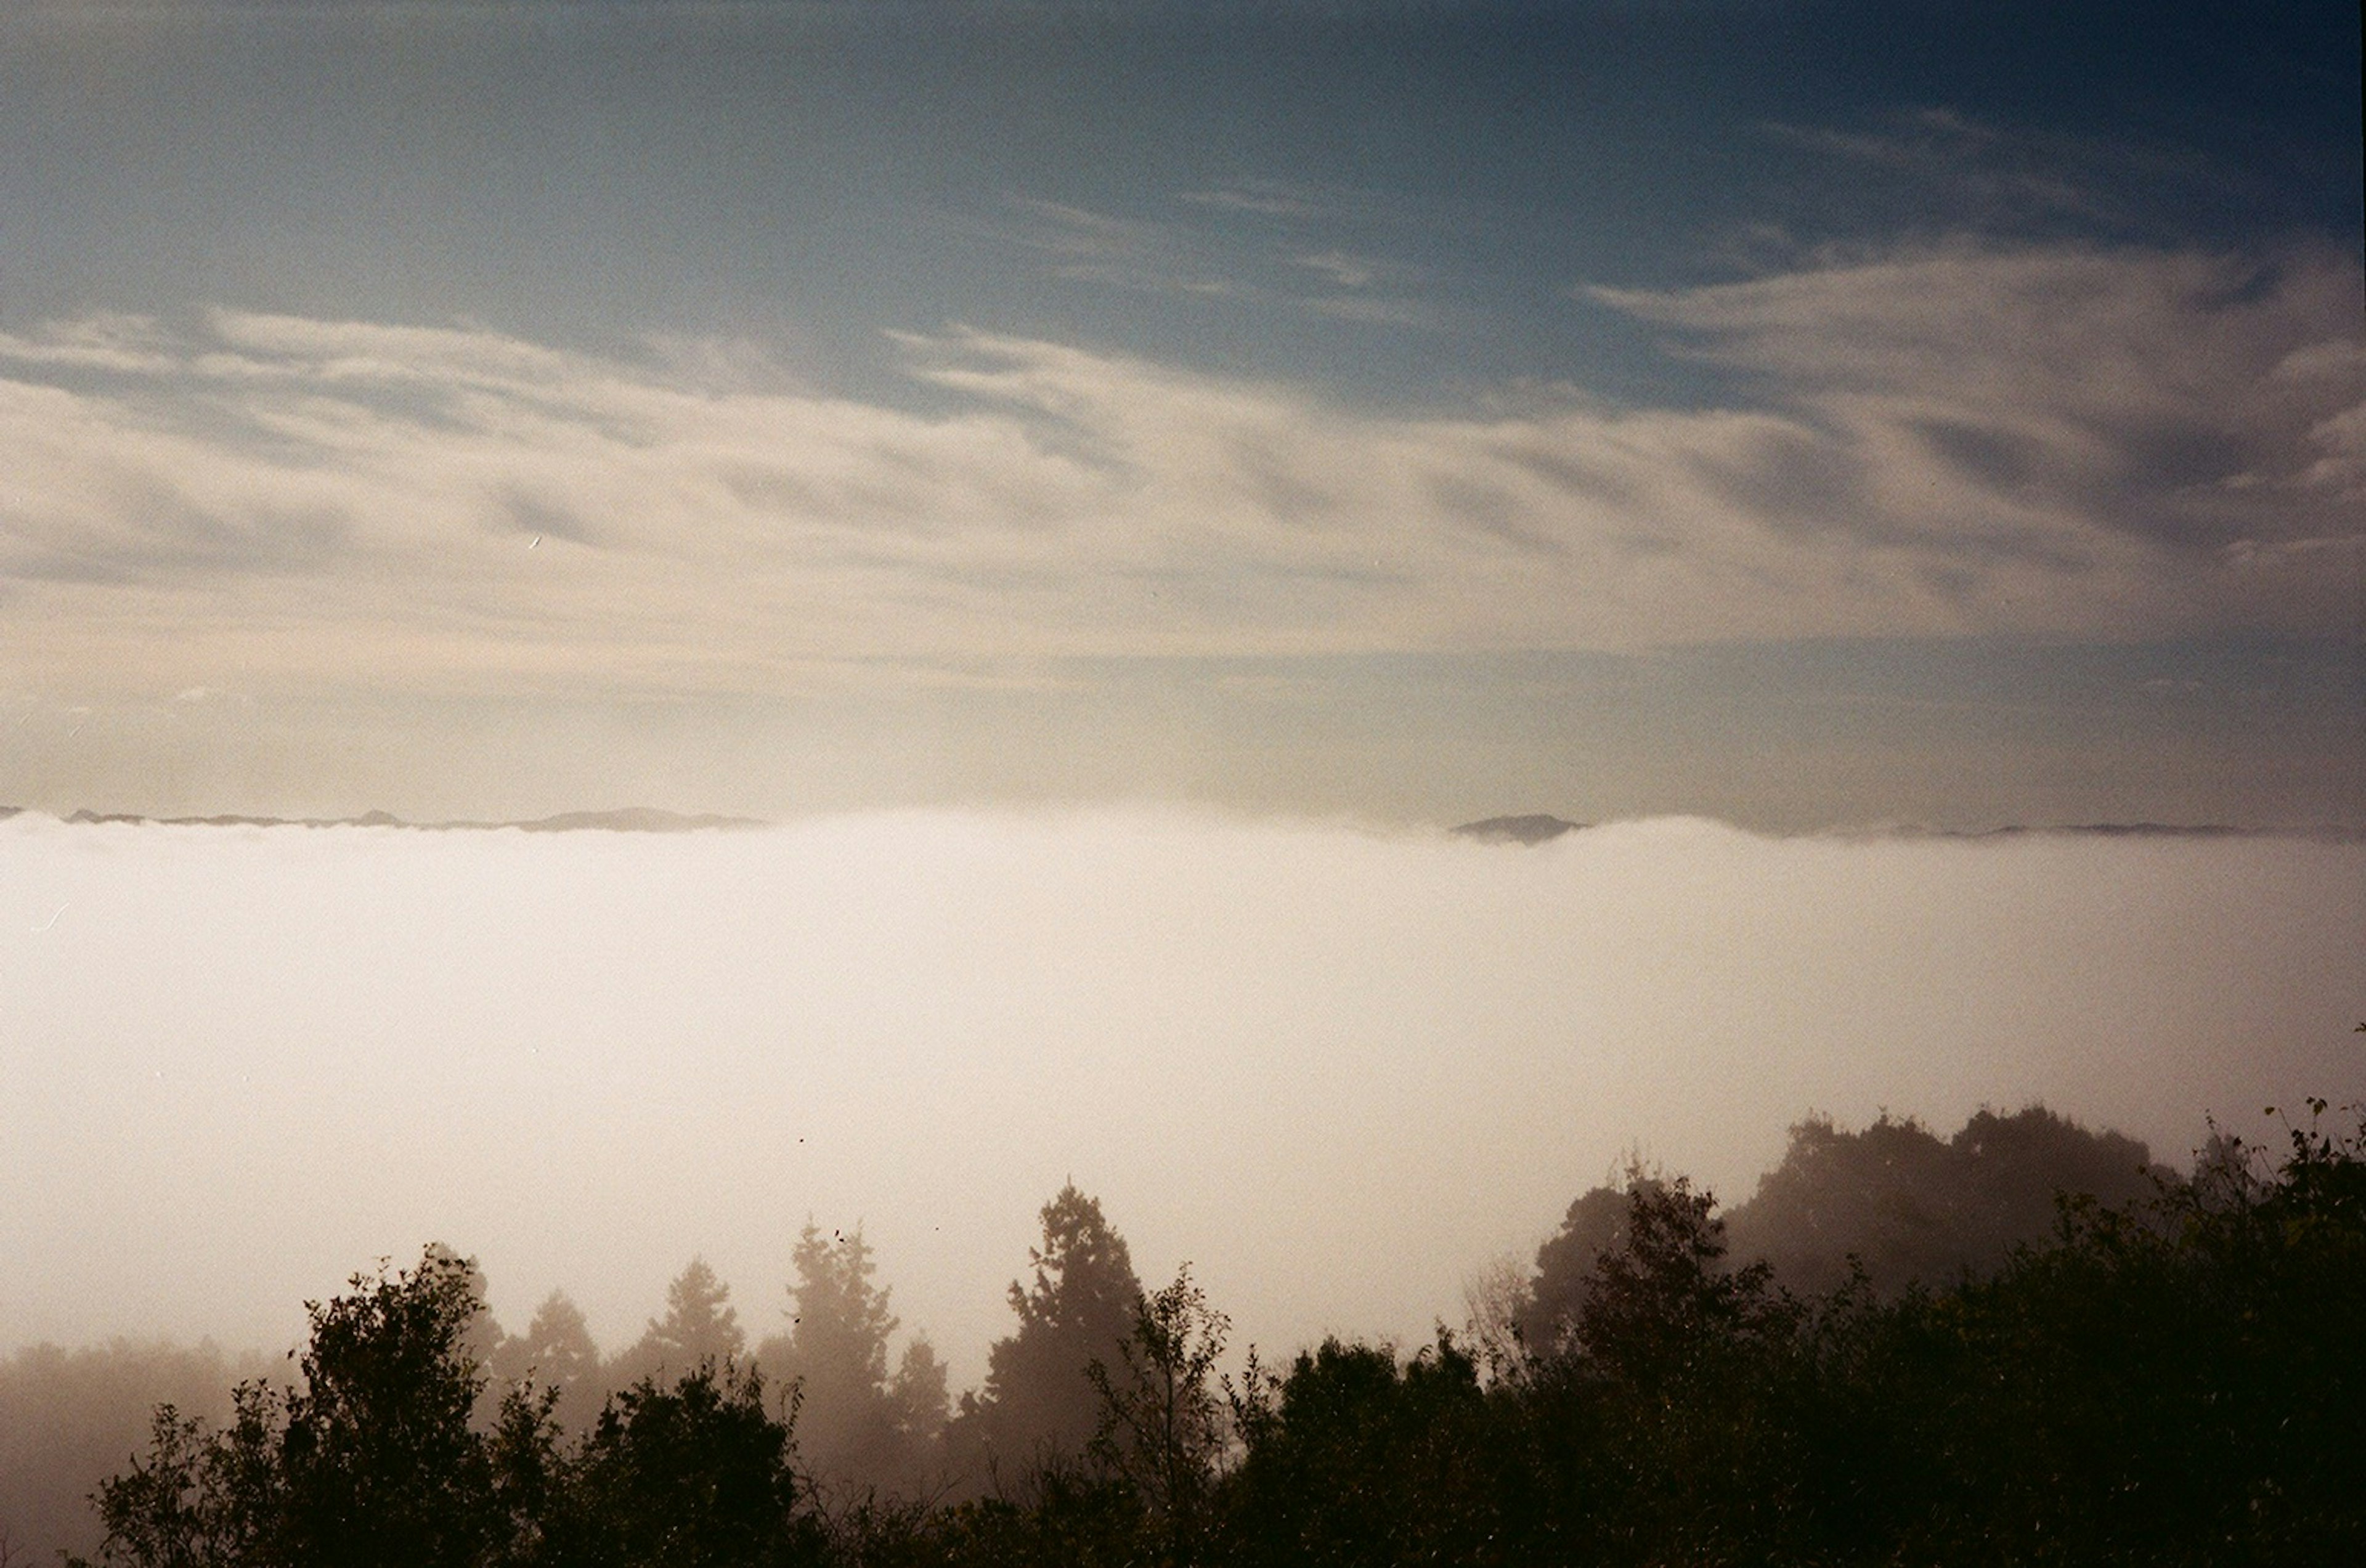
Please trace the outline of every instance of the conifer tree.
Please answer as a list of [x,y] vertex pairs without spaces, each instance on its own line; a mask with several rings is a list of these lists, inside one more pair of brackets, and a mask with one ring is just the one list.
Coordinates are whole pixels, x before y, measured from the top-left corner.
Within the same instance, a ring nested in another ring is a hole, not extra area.
[[991,1346],[984,1390],[963,1398],[954,1438],[962,1458],[1002,1474],[1028,1469],[1055,1456],[1079,1456],[1098,1427],[1100,1403],[1088,1376],[1093,1362],[1113,1362],[1134,1328],[1136,1305],[1143,1294],[1125,1241],[1106,1220],[1099,1203],[1069,1182],[1042,1209],[1042,1244],[1030,1249],[1031,1282],[1012,1282],[1008,1295],[1020,1324],[1015,1333]]

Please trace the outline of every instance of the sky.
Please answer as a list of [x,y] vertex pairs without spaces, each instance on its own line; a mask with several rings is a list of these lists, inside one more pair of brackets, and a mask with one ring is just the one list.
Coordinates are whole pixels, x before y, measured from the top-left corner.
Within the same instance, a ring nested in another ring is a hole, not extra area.
[[2111,821],[2366,829],[2366,330],[2357,8],[2349,5],[1527,4],[273,4],[0,5],[0,800],[41,810],[504,818],[632,805],[785,818],[876,808],[1162,803],[1404,825],[1539,809],[1583,820],[1691,812],[1765,829]]

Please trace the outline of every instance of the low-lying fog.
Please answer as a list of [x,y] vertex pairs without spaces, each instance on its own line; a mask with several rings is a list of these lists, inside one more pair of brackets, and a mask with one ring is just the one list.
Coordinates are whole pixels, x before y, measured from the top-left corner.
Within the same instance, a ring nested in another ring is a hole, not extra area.
[[1068,1177],[1099,1198],[1152,1282],[1186,1258],[1244,1339],[1288,1350],[1328,1330],[1417,1337],[1460,1314],[1464,1278],[1504,1251],[1527,1253],[1634,1147],[1740,1200],[1811,1109],[1857,1125],[1885,1107],[1951,1129],[1977,1106],[2046,1105],[2148,1139],[2156,1157],[2182,1164],[2210,1113],[2257,1134],[2263,1103],[2366,1093],[2360,958],[2366,951],[2366,845],[2271,839],[1765,840],[1696,819],[1615,824],[1531,847],[1146,811],[1063,815],[879,815],[748,831],[661,834],[77,825],[24,814],[0,828],[0,1346],[152,1333],[276,1348],[299,1339],[302,1301],[434,1238],[479,1257],[508,1327],[563,1286],[610,1351],[636,1337],[693,1253],[726,1278],[752,1338],[777,1330],[798,1228],[863,1224],[906,1328],[929,1332],[962,1385],[977,1378],[1046,1199]]

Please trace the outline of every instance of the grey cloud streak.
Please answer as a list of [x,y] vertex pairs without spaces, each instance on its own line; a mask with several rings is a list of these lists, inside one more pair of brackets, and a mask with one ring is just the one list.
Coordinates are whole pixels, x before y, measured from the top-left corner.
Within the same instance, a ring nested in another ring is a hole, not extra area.
[[2264,263],[2187,253],[1966,246],[1854,258],[1736,284],[1674,291],[1589,289],[1593,304],[1667,325],[1674,347],[1744,372],[1749,396],[1703,410],[1616,408],[1552,389],[1412,412],[1346,407],[1303,389],[1184,370],[1119,354],[963,329],[902,339],[911,375],[953,401],[930,413],[814,392],[741,347],[620,360],[549,348],[482,328],[410,327],[218,312],[194,333],[105,317],[0,340],[0,547],[10,618],[51,652],[16,655],[17,679],[229,681],[240,675],[351,676],[407,663],[422,682],[535,679],[738,689],[813,658],[1626,649],[1729,638],[2013,633],[2132,638],[2244,629],[2352,633],[2366,469],[2366,365],[2352,260],[2305,251]]
[[2052,134],[1989,123],[1942,107],[1882,116],[1870,129],[1853,130],[1769,123],[1763,133],[1840,165],[1791,197],[1810,209],[1866,205],[1894,228],[1903,214],[1941,214],[1953,231],[2027,232],[2061,225],[2129,234],[2147,232],[2202,194],[2222,197],[2243,184],[2239,174],[2203,156],[2116,140]]
[[[1417,269],[1377,256],[1294,242],[1290,236],[1324,214],[1321,209],[1286,201],[1189,192],[1179,200],[1234,219],[1222,234],[1200,222],[1123,218],[1049,200],[1022,198],[1013,204],[1028,221],[1012,235],[1018,243],[1053,258],[1053,273],[1064,278],[1142,293],[1278,308],[1373,326],[1430,331],[1439,325],[1439,312],[1427,302],[1392,289],[1375,290],[1375,284],[1403,285],[1414,282]],[[1307,273],[1325,280],[1327,288],[1309,294]],[[1252,232],[1236,232],[1245,217]]]

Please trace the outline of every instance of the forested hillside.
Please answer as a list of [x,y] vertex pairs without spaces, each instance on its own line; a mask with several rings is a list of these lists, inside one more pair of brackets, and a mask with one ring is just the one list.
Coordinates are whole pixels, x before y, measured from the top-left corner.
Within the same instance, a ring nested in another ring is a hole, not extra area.
[[[2357,1308],[2366,1294],[2366,1121],[2327,1131],[2315,1101],[2275,1150],[2218,1137],[2187,1176],[2152,1166],[2141,1146],[2034,1111],[1977,1117],[1951,1139],[1887,1117],[1853,1134],[1812,1119],[1730,1223],[1685,1177],[1645,1170],[1579,1197],[1510,1301],[1419,1348],[1330,1340],[1279,1359],[1229,1345],[1226,1319],[1184,1272],[1146,1291],[1098,1203],[1070,1186],[1051,1201],[983,1387],[954,1402],[925,1338],[889,1357],[897,1325],[861,1232],[803,1231],[784,1333],[749,1347],[727,1285],[694,1260],[639,1342],[604,1359],[563,1294],[513,1337],[492,1326],[475,1265],[440,1247],[311,1308],[312,1337],[290,1377],[227,1367],[213,1351],[23,1352],[6,1367],[0,1416],[47,1413],[61,1432],[125,1420],[123,1391],[148,1367],[162,1402],[96,1489],[95,1562],[118,1566],[1055,1563],[2265,1562],[2341,1560],[2366,1548],[2366,1452],[2355,1423],[2366,1381]],[[46,1457],[16,1440],[11,1561],[39,1544],[25,1501]],[[90,1408],[29,1404],[28,1390],[73,1388]]]

